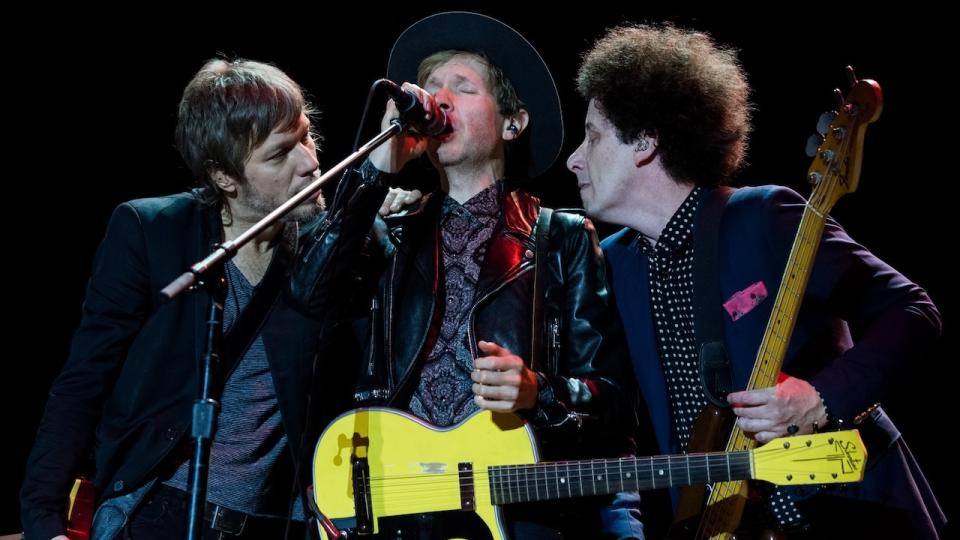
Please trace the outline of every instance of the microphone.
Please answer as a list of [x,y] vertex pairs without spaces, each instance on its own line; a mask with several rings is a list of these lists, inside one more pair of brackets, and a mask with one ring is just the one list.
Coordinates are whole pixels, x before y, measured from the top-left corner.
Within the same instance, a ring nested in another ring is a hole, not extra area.
[[[401,119],[413,126],[417,131],[426,136],[435,137],[447,130],[449,126],[445,112],[440,107],[432,96],[426,95],[426,104],[422,104],[415,93],[405,90],[399,85],[387,79],[380,79],[377,83],[387,90],[399,110]],[[428,111],[431,116],[428,120],[426,117]]]

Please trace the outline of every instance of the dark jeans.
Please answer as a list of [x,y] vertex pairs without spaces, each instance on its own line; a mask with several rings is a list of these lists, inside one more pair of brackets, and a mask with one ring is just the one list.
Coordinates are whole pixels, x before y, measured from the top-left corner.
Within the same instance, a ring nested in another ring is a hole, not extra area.
[[[160,484],[133,514],[119,537],[126,540],[165,540],[185,538],[187,531],[188,500],[186,492]],[[248,516],[240,534],[231,534],[212,528],[209,520],[204,520],[202,536],[204,540],[228,540],[236,538],[253,539],[279,539],[284,537],[287,522],[285,519]],[[293,521],[290,525],[289,538],[298,540],[306,538],[305,523]]]

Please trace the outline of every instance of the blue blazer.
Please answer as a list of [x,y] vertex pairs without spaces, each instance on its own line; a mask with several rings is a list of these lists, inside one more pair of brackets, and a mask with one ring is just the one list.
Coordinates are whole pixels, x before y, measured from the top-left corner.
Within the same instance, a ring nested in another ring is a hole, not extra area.
[[[923,290],[857,243],[832,219],[828,219],[784,363],[783,371],[810,382],[821,394],[831,414],[852,425],[853,418],[895,390],[897,384],[938,337],[941,326],[939,312]],[[769,296],[736,321],[722,310],[725,345],[731,362],[734,390],[744,389],[751,373],[806,201],[790,189],[774,186],[736,189],[728,201],[720,223],[717,270],[722,301],[760,281],[765,285]],[[611,269],[614,293],[625,326],[632,365],[661,453],[680,453],[674,438],[666,387],[658,354],[648,290],[648,260],[640,253],[638,232],[625,228],[601,242]],[[870,455],[866,481],[844,491],[847,495],[890,503],[939,528],[945,518],[891,421],[880,411],[880,425],[885,432],[884,446],[897,456]],[[890,482],[904,487],[890,491]]]

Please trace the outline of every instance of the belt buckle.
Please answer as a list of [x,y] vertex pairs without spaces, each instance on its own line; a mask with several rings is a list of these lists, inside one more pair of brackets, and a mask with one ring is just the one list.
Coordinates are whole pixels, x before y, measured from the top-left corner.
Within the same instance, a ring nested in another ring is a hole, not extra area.
[[[234,511],[219,505],[213,505],[210,518],[210,527],[221,532],[235,536],[241,535],[245,526],[249,516],[243,512]],[[235,518],[239,515],[239,519]]]

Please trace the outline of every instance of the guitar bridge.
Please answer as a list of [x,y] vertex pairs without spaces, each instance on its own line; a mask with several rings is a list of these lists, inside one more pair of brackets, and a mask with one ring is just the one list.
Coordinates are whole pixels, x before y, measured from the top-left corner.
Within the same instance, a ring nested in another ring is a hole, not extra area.
[[356,521],[356,529],[359,535],[369,535],[373,533],[373,524],[372,505],[370,487],[370,473],[367,458],[352,457],[352,471],[354,494],[354,506]]

